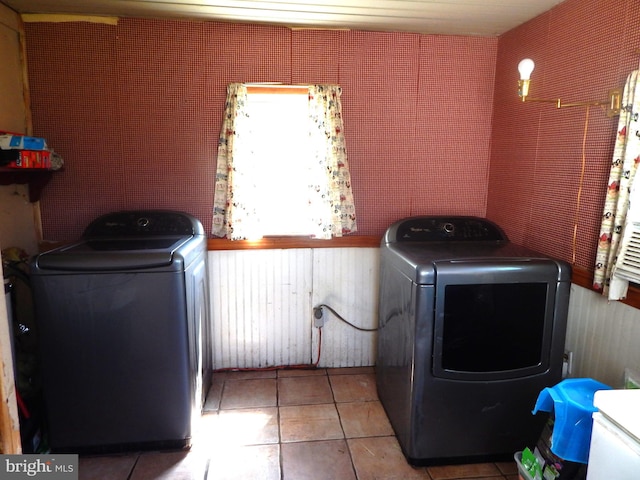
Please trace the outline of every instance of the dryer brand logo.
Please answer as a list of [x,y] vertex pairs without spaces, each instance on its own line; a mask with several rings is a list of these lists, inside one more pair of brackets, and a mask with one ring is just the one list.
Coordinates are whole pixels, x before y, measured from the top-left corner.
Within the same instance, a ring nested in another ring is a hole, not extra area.
[[78,480],[78,455],[74,454],[67,454],[65,455],[0,455],[0,478],[9,480],[28,479],[67,480]]

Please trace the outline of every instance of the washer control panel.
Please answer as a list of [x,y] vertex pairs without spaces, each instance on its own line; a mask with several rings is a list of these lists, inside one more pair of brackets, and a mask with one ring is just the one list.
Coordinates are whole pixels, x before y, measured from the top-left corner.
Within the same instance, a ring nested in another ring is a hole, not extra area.
[[403,242],[457,241],[507,241],[506,235],[496,224],[486,219],[475,217],[411,217],[397,223],[395,228],[389,229],[395,232],[395,238],[387,238],[388,241]]
[[199,222],[189,215],[181,212],[148,210],[150,211],[127,211],[111,213],[100,217],[93,221],[84,231],[84,238],[93,238],[141,236],[182,236],[200,234],[201,226]]

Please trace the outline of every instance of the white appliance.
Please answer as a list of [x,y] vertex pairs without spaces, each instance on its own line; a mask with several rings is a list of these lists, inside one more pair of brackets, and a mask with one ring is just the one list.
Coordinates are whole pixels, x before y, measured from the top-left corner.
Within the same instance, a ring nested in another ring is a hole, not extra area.
[[594,396],[594,406],[600,410],[593,414],[593,428],[587,474],[587,480],[637,480],[640,476],[640,390],[628,389],[630,390],[609,390],[597,391]]

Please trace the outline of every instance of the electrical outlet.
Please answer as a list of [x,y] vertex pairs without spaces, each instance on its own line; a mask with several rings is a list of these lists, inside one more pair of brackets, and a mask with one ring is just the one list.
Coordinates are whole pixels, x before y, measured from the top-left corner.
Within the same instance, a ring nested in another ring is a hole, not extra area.
[[563,360],[562,377],[564,378],[568,377],[572,374],[573,368],[573,352],[569,351],[565,351],[563,355]]
[[319,328],[323,327],[325,322],[324,315],[322,307],[314,307],[313,311],[314,321],[314,327]]

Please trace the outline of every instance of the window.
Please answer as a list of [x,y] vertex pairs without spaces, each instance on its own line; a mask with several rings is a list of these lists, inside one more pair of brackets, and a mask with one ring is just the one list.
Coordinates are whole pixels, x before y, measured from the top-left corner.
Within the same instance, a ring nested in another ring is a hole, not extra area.
[[266,235],[304,235],[319,238],[328,238],[356,231],[355,215],[343,131],[340,104],[340,88],[336,86],[288,87],[250,87],[240,84],[231,84],[229,88],[224,120],[219,144],[214,207],[213,234],[234,239],[256,239]]
[[[309,105],[307,89],[281,93],[276,90],[271,93],[253,93],[250,88],[247,93],[247,120],[235,132],[240,136],[250,138],[250,145],[236,161],[236,169],[242,169],[246,178],[241,191],[236,190],[235,196],[240,196],[248,204],[254,205],[256,218],[254,236],[279,235],[313,235],[311,204],[308,198],[310,185],[322,178],[324,174],[320,165],[314,161],[313,152],[309,140]],[[289,213],[285,216],[281,214],[285,205]],[[297,221],[290,221],[292,217]]]
[[[619,251],[613,264],[610,279],[609,292],[612,296],[621,298],[626,297],[629,283],[640,284],[640,191],[639,184],[634,181],[630,184],[630,190],[628,200],[628,205],[619,242]],[[635,174],[629,181],[634,180]]]
[[618,261],[616,263],[614,271],[614,275],[631,282],[640,283],[640,222],[629,222],[626,226]]

